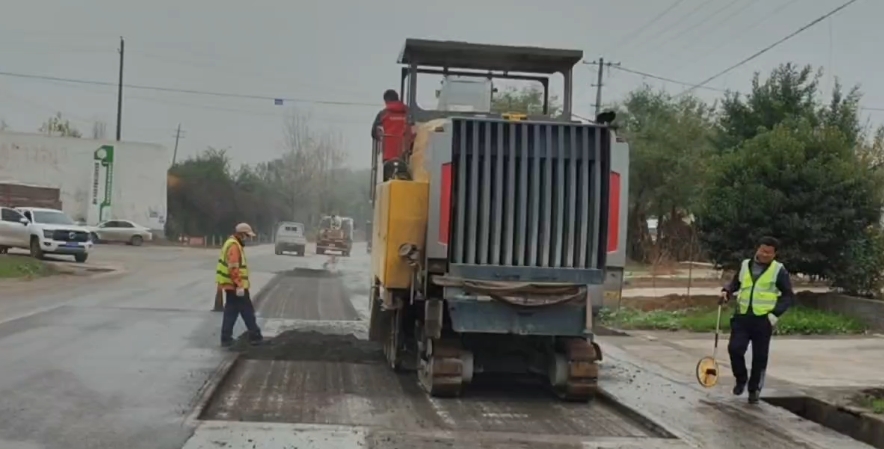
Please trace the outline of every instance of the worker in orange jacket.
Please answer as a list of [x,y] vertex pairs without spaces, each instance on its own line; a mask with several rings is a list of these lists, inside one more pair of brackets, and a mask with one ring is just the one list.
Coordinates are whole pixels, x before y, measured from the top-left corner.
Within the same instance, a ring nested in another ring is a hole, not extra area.
[[256,236],[251,227],[246,223],[241,223],[236,226],[234,234],[229,237],[223,245],[216,269],[216,281],[224,292],[225,300],[221,336],[221,346],[230,347],[233,342],[232,333],[237,318],[241,315],[247,328],[250,344],[261,344],[264,340],[261,331],[257,324],[254,307],[250,297],[250,288],[249,271],[244,246],[246,238]]

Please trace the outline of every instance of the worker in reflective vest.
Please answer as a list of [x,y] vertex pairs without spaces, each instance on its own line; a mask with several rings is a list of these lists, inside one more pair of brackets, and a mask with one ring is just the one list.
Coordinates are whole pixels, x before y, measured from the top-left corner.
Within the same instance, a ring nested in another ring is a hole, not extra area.
[[244,248],[244,242],[246,238],[255,236],[251,226],[245,223],[239,223],[235,229],[235,233],[226,240],[222,248],[216,269],[216,281],[224,292],[225,300],[221,336],[221,346],[230,347],[233,342],[232,333],[237,318],[241,315],[247,328],[251,345],[263,343],[263,337],[260,329],[257,324],[254,307],[250,297],[250,290],[249,271]]
[[[770,343],[774,328],[778,320],[793,303],[794,294],[789,274],[782,264],[775,260],[779,242],[771,237],[765,237],[760,240],[754,259],[744,259],[739,270],[734,276],[731,282],[721,290],[721,303],[727,302],[735,293],[737,297],[736,311],[730,321],[731,330],[728,348],[732,370],[736,381],[733,391],[735,395],[742,395],[748,386],[750,403],[758,403],[763,385],[769,355]],[[751,342],[752,348],[752,360],[751,373],[747,373],[745,354]]]

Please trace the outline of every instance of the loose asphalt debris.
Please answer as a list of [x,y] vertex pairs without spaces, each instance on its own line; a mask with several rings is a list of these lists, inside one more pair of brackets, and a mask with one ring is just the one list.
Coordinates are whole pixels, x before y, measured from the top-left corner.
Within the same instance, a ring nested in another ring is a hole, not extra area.
[[281,333],[272,339],[269,345],[252,346],[247,343],[245,335],[241,336],[234,349],[242,352],[244,359],[263,360],[321,361],[332,362],[361,363],[383,363],[385,359],[382,348],[376,343],[360,339],[351,334],[345,335],[338,335],[324,334],[316,331],[290,330]]

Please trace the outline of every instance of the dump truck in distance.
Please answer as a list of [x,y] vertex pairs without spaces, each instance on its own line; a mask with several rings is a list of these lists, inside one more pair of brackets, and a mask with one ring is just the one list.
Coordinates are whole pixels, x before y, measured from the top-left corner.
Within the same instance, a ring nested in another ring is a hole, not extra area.
[[[568,400],[589,400],[598,389],[598,361],[603,357],[593,335],[593,302],[602,298],[607,254],[610,249],[608,233],[611,192],[611,149],[617,139],[610,125],[614,113],[601,114],[593,124],[571,120],[573,67],[583,59],[582,51],[408,39],[399,61],[403,65],[401,86],[412,126],[409,135],[388,137],[381,129],[373,150],[380,155],[389,141],[402,145],[401,159],[386,162],[382,171],[378,157],[373,158],[372,199],[374,204],[370,338],[383,343],[388,362],[395,369],[416,370],[421,385],[433,396],[458,396],[477,372],[487,376],[532,372],[545,377],[558,396]],[[565,78],[562,113],[550,117],[547,103],[537,116],[520,113],[496,114],[476,108],[425,110],[416,105],[417,80],[423,74],[530,80],[542,83],[547,99],[550,75],[558,73]]]

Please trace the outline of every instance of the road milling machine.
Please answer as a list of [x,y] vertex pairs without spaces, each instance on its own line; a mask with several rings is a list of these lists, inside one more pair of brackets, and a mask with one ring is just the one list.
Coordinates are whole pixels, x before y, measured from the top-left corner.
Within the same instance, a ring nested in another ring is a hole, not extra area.
[[[611,126],[615,114],[602,112],[592,124],[572,119],[573,67],[582,61],[582,51],[407,39],[398,63],[403,64],[400,90],[408,117],[386,116],[374,145],[371,197],[374,209],[371,258],[373,274],[370,299],[370,340],[381,342],[392,369],[416,371],[421,386],[433,396],[457,396],[478,372],[484,376],[526,374],[542,375],[563,400],[589,401],[596,394],[601,350],[594,340],[592,303],[602,299],[609,239],[612,147],[618,144]],[[543,109],[526,113],[491,113],[492,79],[513,79],[539,82],[545,92]],[[427,74],[443,77],[437,110],[421,109],[417,103],[418,79]],[[564,80],[561,112],[549,115],[549,84],[556,73]],[[456,90],[469,77],[484,81],[471,84],[469,96]],[[399,146],[401,157],[388,159],[389,145]],[[401,120],[409,126],[397,126],[394,120]]]

